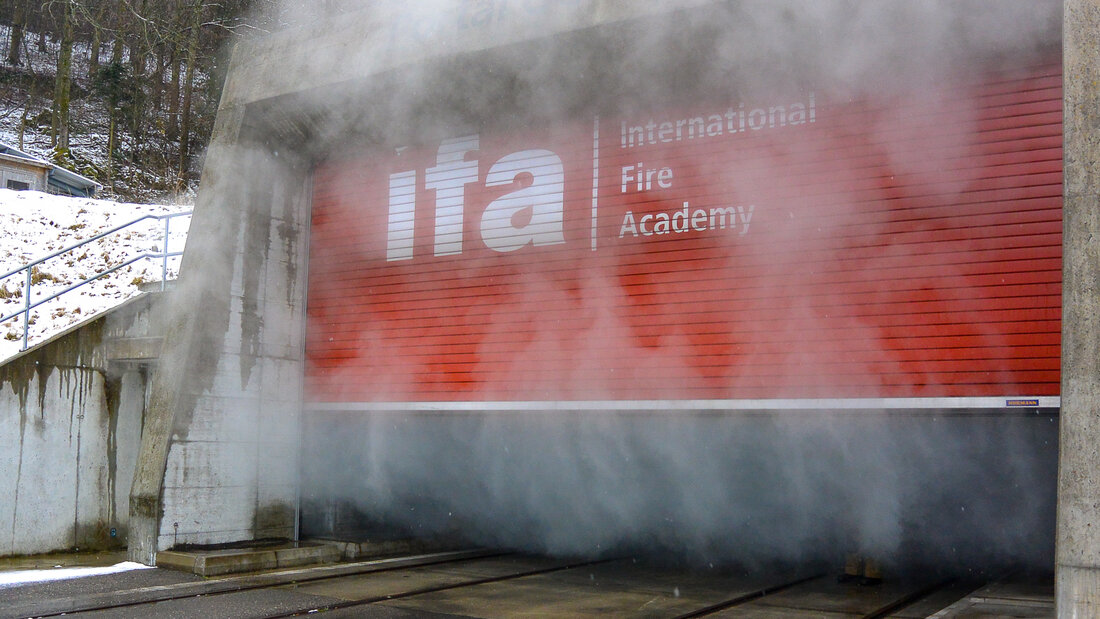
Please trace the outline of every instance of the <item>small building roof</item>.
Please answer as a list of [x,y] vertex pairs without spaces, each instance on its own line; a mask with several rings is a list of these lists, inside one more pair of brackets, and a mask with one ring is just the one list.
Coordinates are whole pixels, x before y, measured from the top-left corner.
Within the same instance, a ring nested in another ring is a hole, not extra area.
[[32,156],[0,143],[0,161],[13,161],[45,169],[51,169],[53,164]]
[[77,173],[65,169],[52,163],[19,150],[0,141],[0,158],[26,161],[30,163],[39,165],[49,170],[49,184],[61,193],[91,197],[100,189],[102,185]]

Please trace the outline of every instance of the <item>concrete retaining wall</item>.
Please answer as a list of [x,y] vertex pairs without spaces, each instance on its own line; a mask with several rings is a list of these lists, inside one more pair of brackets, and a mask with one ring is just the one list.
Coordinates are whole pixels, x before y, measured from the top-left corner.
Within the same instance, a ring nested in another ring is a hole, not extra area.
[[128,497],[136,462],[146,395],[145,371],[143,362],[113,360],[103,343],[121,340],[147,330],[152,297],[145,296],[60,335],[0,366],[0,556],[33,554],[72,549],[101,549],[125,545],[128,531]]

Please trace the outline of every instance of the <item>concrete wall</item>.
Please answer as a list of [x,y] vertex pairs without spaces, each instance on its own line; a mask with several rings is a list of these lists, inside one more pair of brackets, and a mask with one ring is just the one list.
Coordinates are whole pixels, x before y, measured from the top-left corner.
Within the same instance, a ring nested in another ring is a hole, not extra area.
[[47,188],[48,169],[38,165],[23,161],[13,157],[0,156],[0,189],[7,188],[9,180],[27,183],[30,190],[46,192]]
[[373,8],[330,20],[314,20],[308,26],[264,39],[235,54],[223,97],[223,106],[233,107],[289,94],[312,93],[323,98],[326,88],[349,81],[367,79],[383,72],[413,65],[427,60],[486,50],[588,28],[670,12],[688,7],[712,3],[716,0],[669,0],[643,3],[620,0],[495,0],[483,3],[430,3],[420,7],[401,0],[372,1]]
[[1064,221],[1061,455],[1060,461],[1057,548],[1057,607],[1059,617],[1100,617],[1100,46],[1096,45],[1100,24],[1100,0],[1067,0],[1064,5]]
[[[226,211],[219,205],[221,224],[237,234],[230,247],[237,247],[220,291],[228,303],[217,303],[215,312],[203,312],[194,319],[202,323],[208,348],[198,355],[217,353],[197,363],[207,364],[183,394],[191,405],[185,417],[176,417],[167,456],[163,492],[163,518],[157,542],[158,551],[181,543],[200,544],[270,537],[293,538],[296,515],[298,420],[301,397],[302,325],[304,282],[295,281],[294,273],[305,273],[305,232],[299,218],[303,182],[302,172],[254,161],[248,171],[226,162],[227,169],[240,169],[241,176],[258,173],[271,175],[271,185],[247,190],[240,203],[258,202],[265,210]],[[228,265],[221,263],[199,271],[205,275]],[[250,153],[238,152],[240,159],[252,160]],[[212,293],[210,286],[203,286],[203,295]]]
[[[297,499],[297,434],[301,392],[304,284],[306,252],[305,199],[308,182],[307,169],[291,157],[278,157],[261,145],[239,143],[241,111],[223,109],[218,118],[214,143],[209,152],[178,286],[174,292],[162,360],[155,375],[138,471],[131,496],[131,512],[138,536],[131,538],[131,557],[152,564],[156,552],[180,544],[207,544],[268,537],[294,537]],[[255,184],[241,184],[245,178],[257,179]]]
[[136,464],[146,393],[145,372],[141,363],[112,361],[105,344],[134,334],[135,330],[145,333],[151,299],[145,296],[60,335],[0,366],[0,556],[43,553],[57,550],[120,547],[126,543],[128,528],[128,494]]

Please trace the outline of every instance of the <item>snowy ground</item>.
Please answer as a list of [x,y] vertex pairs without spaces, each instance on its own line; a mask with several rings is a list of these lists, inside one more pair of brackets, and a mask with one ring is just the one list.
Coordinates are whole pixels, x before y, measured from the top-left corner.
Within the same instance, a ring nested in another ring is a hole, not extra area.
[[0,572],[0,587],[69,579],[91,576],[117,573],[140,569],[152,569],[147,566],[138,563],[128,562],[123,562],[112,566],[100,567],[74,567],[66,568],[59,566],[53,569],[17,570]]
[[[187,211],[187,206],[142,205],[48,195],[40,192],[0,190],[0,275],[13,271],[37,259],[74,245],[108,230],[146,215],[159,215]],[[32,271],[32,303],[52,295],[78,282],[142,254],[162,251],[164,240],[164,221],[147,220],[49,260]],[[66,294],[30,312],[30,346],[67,327],[83,321],[140,293],[138,285],[161,280],[162,262],[148,258]],[[26,274],[24,270],[0,279],[0,317],[18,312],[26,304]],[[0,361],[18,353],[22,344],[24,324],[21,316],[0,322]],[[190,217],[171,219],[168,252],[182,252]],[[178,268],[179,258],[169,258],[169,278],[174,279]]]

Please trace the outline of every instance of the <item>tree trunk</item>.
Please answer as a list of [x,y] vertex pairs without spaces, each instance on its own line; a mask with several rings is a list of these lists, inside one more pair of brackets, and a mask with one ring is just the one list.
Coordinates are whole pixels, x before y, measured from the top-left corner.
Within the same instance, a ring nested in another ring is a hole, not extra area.
[[175,141],[178,137],[179,130],[180,96],[181,63],[177,53],[177,46],[172,44],[171,48],[169,61],[172,68],[170,81],[167,88],[168,106],[168,113],[166,134],[169,141]]
[[74,29],[74,14],[72,0],[66,0],[63,6],[63,16],[61,32],[61,45],[58,60],[55,85],[54,109],[52,130],[53,144],[58,150],[66,153],[69,149],[69,134],[71,82],[72,56]]
[[93,35],[90,47],[88,78],[94,80],[98,73],[100,66],[100,55],[102,43],[103,20],[107,2],[100,2],[95,15],[95,23],[92,24]]
[[161,44],[157,46],[155,70],[151,78],[150,84],[151,92],[151,103],[150,108],[153,112],[154,118],[159,119],[163,108],[164,84],[164,77],[166,66],[166,52],[165,45]]
[[145,50],[139,39],[135,39],[129,46],[132,81],[134,85],[132,100],[129,107],[129,132],[131,139],[131,160],[136,162],[141,144],[144,100],[144,92],[143,85],[146,60]]
[[[135,87],[130,113],[130,132],[133,144],[131,151],[131,161],[137,162],[142,144],[144,119],[147,101],[144,88],[148,57],[150,51],[148,33],[144,25],[139,25],[130,46],[132,74]],[[144,18],[148,16],[147,5],[147,0],[142,0],[137,11],[138,16]]]
[[117,113],[113,109],[109,115],[108,153],[109,159],[112,163],[112,169],[113,167],[114,152],[117,147]]
[[188,41],[185,73],[183,87],[183,99],[182,103],[179,158],[178,189],[182,190],[188,179],[188,175],[190,154],[189,149],[192,99],[194,87],[194,76],[197,60],[201,14],[203,4],[202,0],[194,0],[191,10],[190,30],[188,34]]
[[90,45],[89,56],[89,65],[87,77],[91,80],[94,80],[99,70],[99,58],[101,46],[101,35],[99,29],[95,27],[93,35],[93,39]]
[[121,64],[123,56],[123,41],[121,36],[116,33],[116,35],[112,45],[112,49],[111,64]]
[[156,69],[151,80],[152,98],[150,107],[153,126],[153,138],[158,148],[158,152],[162,155],[163,175],[166,179],[170,174],[173,168],[171,157],[166,155],[170,152],[167,139],[167,125],[164,115],[164,97],[165,89],[164,82],[168,50],[168,45],[162,42],[157,47]]
[[117,112],[113,107],[109,114],[108,151],[108,176],[113,191],[117,191],[117,187],[115,183],[115,161],[114,152],[117,147]]
[[20,1],[15,7],[11,32],[10,43],[7,60],[10,65],[15,66],[21,64],[21,58],[20,51],[23,44],[25,19],[25,10],[23,5]]
[[17,147],[20,151],[24,149],[25,130],[27,125],[28,114],[33,102],[33,97],[28,97],[21,116],[18,134],[18,145]]

